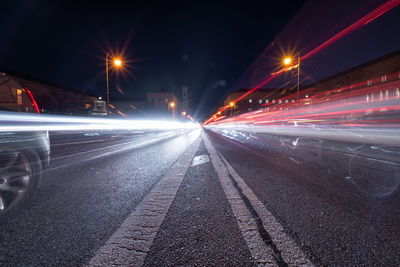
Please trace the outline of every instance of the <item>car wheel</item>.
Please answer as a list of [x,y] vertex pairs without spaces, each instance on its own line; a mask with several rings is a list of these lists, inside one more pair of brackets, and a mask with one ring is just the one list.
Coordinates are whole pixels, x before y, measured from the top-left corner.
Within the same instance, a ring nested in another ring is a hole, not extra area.
[[39,156],[35,151],[27,149],[15,149],[11,148],[3,149],[0,148],[0,215],[4,215],[3,214],[19,205],[27,199],[28,199],[36,187],[41,174],[41,164]]

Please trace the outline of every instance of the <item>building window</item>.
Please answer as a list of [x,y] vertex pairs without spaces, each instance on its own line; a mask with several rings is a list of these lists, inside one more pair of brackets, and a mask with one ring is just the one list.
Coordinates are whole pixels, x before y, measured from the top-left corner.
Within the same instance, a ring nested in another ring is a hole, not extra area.
[[400,92],[399,88],[396,88],[396,98],[399,98],[400,96]]
[[387,75],[383,75],[381,79],[382,82],[386,82],[387,80]]
[[269,102],[268,98],[266,101],[265,99],[265,103],[269,103]]
[[262,104],[262,100],[259,100],[259,104]]
[[283,103],[282,102],[282,100],[279,100],[279,104]]
[[252,103],[252,99],[249,99],[249,103]]
[[273,98],[272,103],[275,103],[275,99],[274,100]]
[[296,100],[292,99],[292,103],[296,102],[294,101]]
[[285,103],[288,103],[289,100],[287,99],[286,98]]
[[367,82],[367,86],[370,86],[372,84],[372,80],[368,80]]

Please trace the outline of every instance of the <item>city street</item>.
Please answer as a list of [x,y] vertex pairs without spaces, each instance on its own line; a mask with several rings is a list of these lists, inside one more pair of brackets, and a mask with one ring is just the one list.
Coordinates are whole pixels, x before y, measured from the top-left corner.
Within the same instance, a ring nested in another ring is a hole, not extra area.
[[77,5],[70,1],[24,1],[2,2],[0,57],[0,266],[269,266],[400,266],[400,27],[400,0],[358,1],[333,1],[299,0],[241,2],[223,1],[82,1]]
[[[156,266],[197,265],[201,266],[214,265],[246,266],[257,265],[372,265],[381,264],[393,266],[400,264],[399,251],[400,236],[396,230],[400,217],[400,212],[395,204],[399,200],[398,181],[394,181],[399,170],[398,154],[371,167],[367,149],[358,148],[358,152],[349,153],[351,144],[335,145],[312,139],[297,140],[296,147],[289,147],[295,140],[288,137],[250,135],[243,139],[237,137],[237,133],[221,135],[215,133],[201,134],[199,129],[194,131],[136,133],[118,132],[56,133],[51,135],[52,161],[49,169],[44,172],[42,184],[28,205],[7,214],[1,221],[1,261],[5,266],[52,265],[74,266],[87,264],[108,266],[114,264]],[[356,168],[379,168],[384,185],[376,182],[373,190],[366,183],[357,179]]]

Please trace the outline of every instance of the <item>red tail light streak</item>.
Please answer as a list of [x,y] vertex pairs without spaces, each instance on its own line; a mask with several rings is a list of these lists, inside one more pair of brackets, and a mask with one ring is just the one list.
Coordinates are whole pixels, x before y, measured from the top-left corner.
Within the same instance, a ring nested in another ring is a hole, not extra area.
[[[368,24],[389,11],[395,7],[400,4],[400,0],[389,0],[361,18],[335,35],[302,56],[300,57],[300,61],[304,61],[312,56],[345,36],[358,29]],[[234,104],[253,92],[265,85],[279,75],[286,71],[288,69],[287,67],[277,71],[272,74],[264,81],[233,101]],[[210,124],[216,121],[220,121],[222,119],[218,116],[218,112],[222,112],[229,108],[229,105],[221,108],[207,120],[203,124],[203,126]]]
[[[329,130],[331,135],[337,134],[343,137],[347,132],[347,137],[351,136],[353,142],[358,137],[362,142],[366,142],[365,137],[373,134],[374,138],[367,140],[369,142],[382,143],[388,145],[400,146],[400,120],[400,71],[386,75],[387,79],[384,83],[380,81],[373,84],[371,82],[365,81],[339,88],[335,88],[323,92],[310,89],[306,94],[302,93],[299,103],[281,101],[274,104],[262,105],[260,110],[210,122],[206,127],[251,129],[251,131],[278,132],[290,135],[311,135],[317,137]],[[363,132],[355,134],[354,129]]]

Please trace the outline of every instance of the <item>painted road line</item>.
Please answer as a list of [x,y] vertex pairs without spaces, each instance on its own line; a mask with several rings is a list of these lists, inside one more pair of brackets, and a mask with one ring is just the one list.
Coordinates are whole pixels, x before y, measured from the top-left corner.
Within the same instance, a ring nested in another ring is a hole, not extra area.
[[283,228],[273,215],[268,210],[245,183],[243,179],[238,175],[232,167],[215,149],[210,142],[207,136],[203,133],[203,140],[209,153],[212,163],[217,173],[224,191],[234,213],[243,236],[257,265],[280,266],[314,266],[308,258],[292,239],[285,233]]
[[195,166],[203,164],[209,162],[210,160],[208,155],[199,155],[194,158],[191,166]]
[[89,262],[88,266],[141,266],[143,263],[153,243],[155,237],[161,226],[181,184],[184,177],[201,142],[201,138],[197,138],[173,165],[166,174],[153,188],[150,192],[121,225],[121,226],[97,252],[95,256]]

